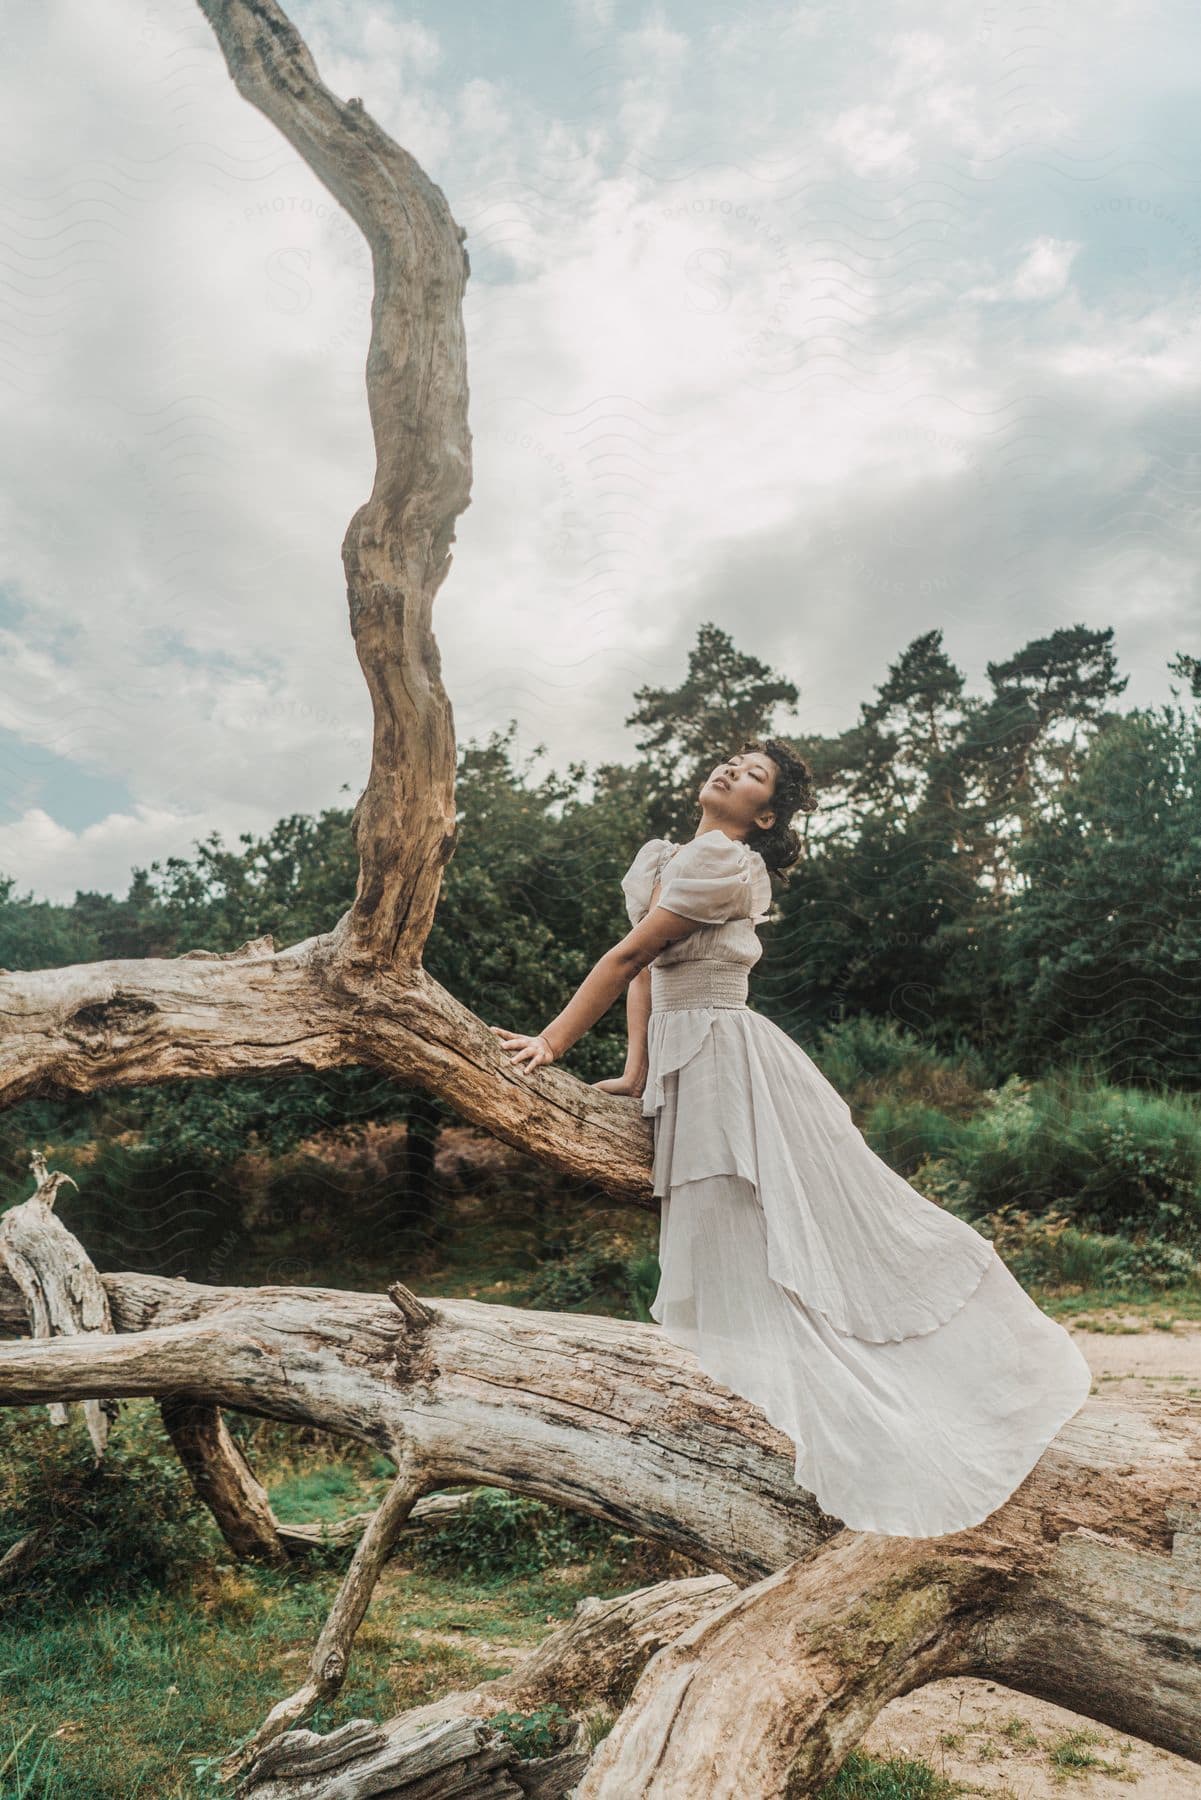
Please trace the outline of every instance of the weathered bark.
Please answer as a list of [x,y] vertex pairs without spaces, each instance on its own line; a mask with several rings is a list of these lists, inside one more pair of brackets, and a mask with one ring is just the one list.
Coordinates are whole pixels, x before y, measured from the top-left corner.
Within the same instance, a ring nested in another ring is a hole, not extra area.
[[513,1745],[481,1719],[466,1716],[425,1726],[412,1726],[406,1717],[382,1727],[365,1720],[353,1720],[325,1737],[306,1731],[293,1731],[266,1751],[247,1782],[237,1787],[238,1800],[361,1800],[383,1795],[395,1800],[562,1800],[588,1758],[573,1747],[548,1759],[522,1761]]
[[422,1492],[421,1458],[411,1452],[362,1536],[311,1657],[307,1680],[298,1691],[277,1703],[247,1745],[224,1764],[224,1773],[231,1777],[285,1731],[309,1715],[315,1706],[340,1690],[348,1666],[351,1643],[368,1606],[382,1566]]
[[[1088,1401],[1006,1505],[974,1531],[918,1542],[842,1532],[793,1481],[791,1444],[753,1406],[710,1381],[652,1326],[415,1296],[399,1286],[389,1300],[333,1290],[213,1289],[134,1276],[103,1276],[117,1335],[102,1339],[21,1342],[0,1348],[0,1404],[186,1391],[208,1402],[314,1425],[377,1445],[426,1491],[466,1481],[493,1483],[592,1514],[675,1548],[740,1584],[757,1583],[664,1662],[652,1661],[604,1755],[622,1758],[619,1792],[660,1796],[694,1791],[692,1757],[709,1756],[708,1794],[741,1794],[720,1747],[736,1723],[743,1762],[756,1744],[769,1793],[804,1792],[825,1778],[881,1705],[918,1682],[955,1672],[989,1676],[1201,1761],[1201,1409],[1189,1399]],[[710,1726],[696,1739],[695,1710],[704,1699]]]
[[[709,1576],[686,1583],[667,1582],[603,1603],[595,1598],[579,1602],[572,1621],[545,1641],[520,1670],[475,1690],[454,1693],[405,1716],[405,1743],[412,1729],[455,1719],[466,1713],[487,1717],[505,1707],[530,1713],[551,1702],[581,1708],[603,1701],[618,1709],[650,1656],[692,1622],[718,1606],[734,1589],[726,1577]],[[382,1565],[413,1509],[419,1466],[417,1459],[400,1475],[366,1531],[314,1651],[305,1685],[273,1708],[257,1733],[223,1766],[227,1777],[249,1769],[270,1745],[342,1686],[348,1667],[350,1644],[365,1612]],[[582,1772],[583,1762],[572,1773],[573,1781]]]
[[281,1567],[289,1561],[288,1548],[282,1540],[267,1495],[229,1433],[218,1407],[171,1393],[160,1401],[160,1412],[169,1437],[200,1498],[206,1503],[225,1539],[237,1556]]
[[660,1583],[608,1601],[591,1597],[578,1602],[573,1617],[551,1634],[517,1670],[473,1690],[457,1691],[412,1710],[379,1728],[359,1720],[325,1737],[294,1730],[254,1761],[237,1793],[246,1800],[298,1800],[321,1789],[306,1785],[315,1766],[336,1773],[339,1792],[351,1800],[353,1796],[407,1791],[410,1783],[435,1780],[444,1770],[446,1786],[431,1786],[429,1793],[477,1794],[485,1792],[539,1794],[543,1800],[555,1800],[571,1791],[588,1762],[586,1739],[578,1724],[558,1754],[523,1765],[515,1758],[504,1770],[511,1787],[485,1785],[499,1780],[496,1767],[462,1771],[463,1743],[485,1745],[490,1739],[480,1724],[504,1709],[527,1715],[553,1702],[606,1721],[620,1708],[648,1659],[689,1627],[726,1603],[736,1589],[724,1577],[710,1575]]
[[[300,1556],[320,1546],[346,1546],[357,1543],[375,1515],[375,1510],[366,1510],[337,1520],[315,1522],[286,1522],[274,1517],[275,1529],[281,1541],[294,1556]],[[473,1497],[472,1492],[460,1493],[441,1493],[424,1496],[416,1502],[406,1522],[407,1527],[438,1529],[469,1506]]]
[[471,457],[462,299],[469,273],[464,229],[455,222],[442,191],[356,101],[343,102],[326,87],[303,40],[274,0],[200,0],[239,93],[276,126],[361,229],[371,249],[375,283],[365,378],[377,460],[373,492],[350,521],[343,547],[352,634],[374,708],[372,771],[353,818],[361,871],[344,954],[369,970],[417,964],[432,922],[443,868],[454,848],[454,724],[431,624],[433,601],[450,567],[455,522],[470,501]]
[[[1031,1497],[1002,1508],[986,1527],[945,1540],[897,1540],[847,1532],[812,1556],[754,1585],[687,1631],[654,1660],[575,1792],[575,1800],[593,1800],[614,1793],[636,1797],[811,1794],[830,1778],[884,1704],[929,1681],[964,1674],[992,1678],[1201,1761],[1201,1707],[1197,1666],[1201,1640],[1201,1509],[1194,1475],[1187,1501],[1151,1509],[1169,1531],[1170,1552],[1133,1551],[1123,1536],[1094,1530],[1038,1507],[1041,1538],[1031,1530]],[[1155,1457],[1127,1475],[1160,1487]]]
[[802,1553],[838,1528],[793,1481],[787,1441],[752,1405],[701,1377],[692,1358],[664,1340],[656,1327],[627,1321],[410,1295],[397,1283],[388,1297],[316,1288],[221,1288],[135,1275],[104,1274],[116,1335],[77,1357],[69,1339],[0,1345],[0,1406],[82,1396],[93,1391],[156,1397],[180,1391],[211,1404],[318,1427],[370,1444],[400,1464],[405,1450],[421,1453],[424,1492],[469,1481],[505,1486],[661,1540],[738,1581],[754,1579]]
[[462,298],[469,269],[463,238],[441,191],[356,101],[341,102],[322,82],[307,48],[275,0],[200,0],[240,93],[279,129],[361,228],[371,248],[376,281],[365,379],[378,463],[372,493],[349,523],[343,547],[351,629],[374,709],[373,763],[352,820],[360,865],[355,902],[332,930],[275,953],[268,935],[223,956],[200,950],[175,959],[121,959],[33,973],[0,972],[4,1036],[0,1051],[0,1105],[49,1086],[82,1094],[124,1084],[242,1073],[289,1072],[368,1064],[446,1101],[463,1117],[569,1176],[651,1209],[649,1128],[636,1102],[604,1095],[553,1066],[530,1080],[516,1075],[490,1031],[419,966],[455,833],[453,720],[432,628],[433,601],[450,565],[455,521],[469,502],[471,464]]
[[0,1102],[11,1103],[50,1084],[80,1093],[171,1079],[368,1065],[384,1069],[400,1082],[438,1093],[465,1119],[577,1181],[592,1181],[609,1194],[652,1210],[649,1127],[637,1101],[603,1094],[553,1064],[528,1078],[515,1074],[488,1028],[420,968],[402,972],[361,969],[337,952],[346,939],[346,919],[335,932],[274,954],[254,943],[228,955],[109,961],[38,972],[0,975],[4,1032],[0,1047]]
[[652,1584],[633,1592],[601,1600],[593,1595],[577,1602],[572,1618],[545,1639],[520,1667],[470,1693],[446,1696],[436,1704],[446,1715],[470,1699],[473,1709],[489,1714],[504,1706],[519,1712],[533,1712],[555,1698],[563,1705],[581,1710],[601,1703],[616,1713],[626,1702],[640,1674],[655,1654],[734,1598],[740,1589],[726,1577],[710,1573]]
[[405,1084],[439,1094],[468,1121],[577,1181],[593,1181],[610,1194],[653,1211],[657,1204],[650,1188],[650,1130],[637,1101],[603,1094],[552,1064],[531,1076],[516,1075],[487,1026],[421,969],[372,973],[339,957],[336,944],[347,939],[344,919],[338,931],[274,953],[249,946],[225,956],[110,961],[0,976],[5,1039],[0,1042],[0,1103],[13,1103],[51,1083],[82,1094],[133,1084],[209,1076],[374,1065]]
[[911,1688],[974,1666],[974,1629],[1002,1612],[1012,1574],[978,1541],[940,1554],[926,1542],[846,1532],[820,1552],[753,1585],[688,1630],[656,1657],[575,1791],[576,1800],[619,1794],[634,1797],[780,1795],[814,1792],[831,1777],[882,1707]]

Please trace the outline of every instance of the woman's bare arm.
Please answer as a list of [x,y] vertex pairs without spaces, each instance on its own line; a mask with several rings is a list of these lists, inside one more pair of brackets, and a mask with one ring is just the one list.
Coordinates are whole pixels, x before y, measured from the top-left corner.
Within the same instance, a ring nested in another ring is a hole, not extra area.
[[[700,922],[656,904],[659,893],[659,882],[655,882],[648,912],[626,936],[594,964],[562,1010],[537,1037],[524,1037],[520,1031],[507,1031],[496,1023],[489,1027],[501,1041],[501,1047],[522,1076],[553,1057],[559,1058],[605,1014],[616,999],[646,973],[645,1000],[646,1015],[650,1015],[650,977],[646,972],[659,952],[698,931]],[[630,1017],[630,1002],[627,998],[627,1022]],[[647,1042],[643,1023],[643,1046]]]
[[[608,1009],[665,948],[684,939],[698,929],[698,922],[654,904],[646,916],[619,942],[599,959],[560,1014],[535,1039],[491,1026],[520,1073],[527,1073],[547,1060],[540,1043],[558,1060]],[[646,1008],[649,1013],[649,987],[642,990],[647,996]]]
[[557,1059],[590,1029],[634,979],[652,963],[661,950],[691,935],[698,927],[698,922],[656,906],[628,935],[600,958],[563,1010],[542,1032]]

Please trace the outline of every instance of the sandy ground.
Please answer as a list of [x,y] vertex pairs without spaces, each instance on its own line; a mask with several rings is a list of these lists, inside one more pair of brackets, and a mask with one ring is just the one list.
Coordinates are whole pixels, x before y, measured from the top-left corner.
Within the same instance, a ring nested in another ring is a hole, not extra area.
[[[884,1708],[860,1743],[872,1755],[920,1757],[945,1776],[962,1784],[961,1793],[1011,1800],[1111,1800],[1201,1800],[1201,1766],[1056,1707],[987,1681],[959,1678],[929,1684]],[[1177,1393],[1201,1394],[1201,1324],[1177,1322],[1169,1330],[1148,1325],[1146,1321],[1117,1313],[1093,1316],[1100,1330],[1069,1326],[1094,1374],[1093,1393],[1146,1393],[1158,1387]]]

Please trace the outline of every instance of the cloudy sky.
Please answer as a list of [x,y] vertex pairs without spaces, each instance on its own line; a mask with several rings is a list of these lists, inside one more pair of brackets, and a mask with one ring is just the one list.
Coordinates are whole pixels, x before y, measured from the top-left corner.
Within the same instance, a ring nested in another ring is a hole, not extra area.
[[[550,763],[632,757],[634,688],[679,681],[699,623],[714,620],[801,688],[793,730],[842,729],[911,638],[934,627],[977,689],[987,664],[1059,625],[1113,626],[1130,704],[1169,700],[1172,653],[1201,650],[1198,568],[1201,168],[1197,11],[1186,4],[810,4],[707,0],[293,1],[290,9],[331,89],[363,103],[441,186],[467,236],[473,271],[466,300],[475,484],[434,618],[461,742],[517,719],[522,750],[545,743]],[[359,233],[278,133],[236,95],[204,15],[188,0],[6,0],[0,180],[0,870],[24,892],[67,901],[79,887],[124,894],[132,866],[357,797],[367,773],[369,712],[347,625],[340,541],[374,468],[362,374],[369,328],[370,262]]]

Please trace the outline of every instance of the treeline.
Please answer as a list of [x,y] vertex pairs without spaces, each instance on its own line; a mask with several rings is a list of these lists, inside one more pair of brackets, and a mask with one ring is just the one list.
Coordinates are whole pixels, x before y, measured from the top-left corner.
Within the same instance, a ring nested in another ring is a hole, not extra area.
[[[1201,802],[1197,661],[1181,654],[1169,668],[1184,680],[1185,704],[1123,711],[1111,630],[1062,629],[987,667],[988,691],[972,694],[933,631],[909,644],[849,730],[830,738],[805,732],[797,686],[704,625],[677,688],[636,690],[628,719],[638,750],[633,761],[534,775],[541,748],[521,765],[514,752],[515,725],[460,750],[457,789],[459,834],[424,961],[432,974],[487,1022],[533,1032],[555,1014],[598,956],[628,929],[618,880],[645,836],[691,837],[697,822],[696,790],[718,757],[746,741],[783,731],[813,764],[821,806],[798,820],[806,851],[778,892],[751,1001],[807,1045],[836,1020],[893,1021],[937,1054],[970,1053],[996,1084],[1066,1068],[1124,1086],[1194,1091],[1201,1085]],[[27,969],[116,957],[172,956],[196,947],[224,951],[269,931],[279,947],[328,929],[353,900],[356,874],[348,807],[283,819],[262,839],[244,833],[232,850],[215,831],[194,853],[135,870],[125,897],[79,891],[70,905],[40,901],[0,876],[0,968]],[[410,1116],[427,1134],[450,1114],[437,1103],[408,1097],[377,1070],[345,1070],[303,1077],[172,1084],[81,1099],[47,1093],[7,1115],[5,1176],[24,1179],[25,1146],[46,1136],[107,1137],[133,1132],[182,1157],[229,1156],[248,1144],[275,1156],[324,1126]],[[587,1081],[618,1070],[623,1053],[624,1009],[617,1005],[569,1054],[567,1065]]]

